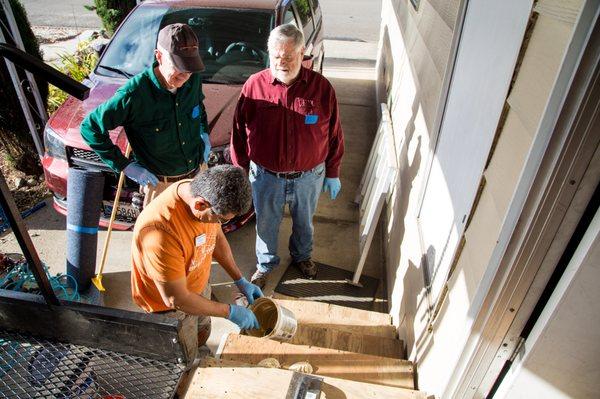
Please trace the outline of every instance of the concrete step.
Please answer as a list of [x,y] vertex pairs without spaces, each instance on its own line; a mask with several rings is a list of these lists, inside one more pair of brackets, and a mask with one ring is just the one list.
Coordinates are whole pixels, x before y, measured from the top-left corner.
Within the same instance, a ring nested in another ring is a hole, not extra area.
[[217,357],[222,360],[238,361],[256,365],[263,359],[272,357],[278,360],[282,367],[286,368],[297,362],[309,362],[313,369],[313,374],[374,384],[410,389],[414,389],[414,371],[412,362],[405,360],[389,358],[305,345],[298,345],[277,342],[269,339],[252,337],[235,334],[225,335],[217,353]]
[[[294,373],[290,370],[252,366],[242,362],[219,360],[211,358],[204,358],[191,378],[184,399],[199,398],[286,398],[288,394]],[[426,395],[418,391],[335,378],[325,376],[321,385],[321,398],[334,399],[344,399],[348,398],[359,399],[427,399]]]
[[279,294],[275,294],[274,298],[277,302],[294,313],[299,324],[327,328],[332,328],[336,330],[365,335],[388,338],[397,338],[396,328],[391,323],[391,317],[389,314],[350,308],[337,305],[298,299],[290,299]]
[[403,343],[400,339],[361,334],[335,329],[335,328],[312,325],[299,324],[295,335],[288,343],[292,344],[313,346],[377,356],[393,358],[394,359],[404,359]]

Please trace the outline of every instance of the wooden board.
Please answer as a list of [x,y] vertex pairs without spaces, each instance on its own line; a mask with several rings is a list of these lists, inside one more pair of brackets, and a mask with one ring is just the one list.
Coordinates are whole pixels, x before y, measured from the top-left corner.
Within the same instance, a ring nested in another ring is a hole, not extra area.
[[[194,373],[184,399],[198,398],[215,399],[233,399],[243,398],[250,399],[285,398],[289,387],[293,372],[286,370],[251,366],[236,362],[207,359],[201,363],[200,367]],[[322,398],[333,399],[426,399],[426,395],[417,391],[352,381],[329,377],[324,377],[322,388]]]
[[519,118],[532,137],[537,131],[540,121],[545,111],[550,94],[555,84],[558,71],[562,63],[564,54],[572,35],[573,25],[541,13],[537,19],[513,86],[507,101],[511,107],[511,110],[517,113]]
[[314,369],[314,374],[377,384],[414,389],[413,363],[409,361],[355,353],[311,346],[282,343],[270,340],[239,335],[231,333],[226,337],[219,354],[219,359],[239,361],[246,363],[255,364],[268,357],[275,357],[284,368],[301,361],[308,361]]
[[378,356],[388,357],[396,359],[404,359],[403,344],[400,339],[368,335],[333,329],[333,328],[311,325],[299,324],[295,336],[287,343],[302,345],[310,345],[320,347]]
[[282,299],[282,295],[278,294],[272,297],[285,307],[294,313],[299,324],[308,325],[352,333],[391,338],[397,338],[396,328],[391,323],[391,317],[387,314],[350,308],[318,302],[292,299]]
[[534,11],[561,20],[570,24],[574,24],[579,13],[582,7],[582,0],[539,0],[534,8]]

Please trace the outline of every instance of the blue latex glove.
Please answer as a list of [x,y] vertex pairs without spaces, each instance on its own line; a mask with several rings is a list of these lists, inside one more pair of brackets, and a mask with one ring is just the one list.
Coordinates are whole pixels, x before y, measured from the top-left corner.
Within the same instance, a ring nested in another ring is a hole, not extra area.
[[338,194],[341,189],[341,182],[339,178],[325,178],[324,181],[322,191],[324,192],[329,191],[330,193],[330,199],[335,200]]
[[143,167],[138,163],[134,161],[125,167],[123,171],[127,177],[133,180],[137,183],[143,186],[150,185],[157,185],[158,179],[155,175]]
[[252,311],[244,307],[231,304],[230,307],[228,319],[237,325],[243,330],[256,329],[260,328],[258,320]]
[[248,300],[248,304],[253,304],[255,300],[259,298],[264,296],[261,290],[257,285],[253,284],[248,281],[243,277],[234,282],[240,291],[245,295]]
[[200,136],[202,140],[204,143],[204,148],[203,157],[204,163],[208,163],[208,158],[210,154],[211,146],[209,136],[208,134],[202,131]]

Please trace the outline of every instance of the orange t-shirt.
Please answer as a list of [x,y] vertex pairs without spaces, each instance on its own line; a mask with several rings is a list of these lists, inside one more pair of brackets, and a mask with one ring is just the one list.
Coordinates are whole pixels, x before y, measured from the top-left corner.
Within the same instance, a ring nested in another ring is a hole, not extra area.
[[209,279],[213,251],[215,247],[218,230],[222,226],[218,223],[203,223],[193,216],[188,206],[177,194],[177,187],[190,179],[173,184],[147,206],[139,216],[134,227],[132,246],[132,271],[131,276],[132,296],[135,303],[148,312],[171,310],[164,303],[154,281],[165,282],[178,280],[183,277],[187,277],[187,287],[191,292],[202,293]]

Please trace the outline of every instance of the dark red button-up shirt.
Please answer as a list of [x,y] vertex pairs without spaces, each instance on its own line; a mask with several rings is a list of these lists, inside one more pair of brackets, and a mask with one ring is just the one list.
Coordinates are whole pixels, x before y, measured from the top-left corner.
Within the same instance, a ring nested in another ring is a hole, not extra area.
[[268,68],[251,76],[244,85],[236,108],[231,139],[231,156],[234,164],[248,169],[250,160],[269,170],[277,172],[289,172],[310,170],[325,161],[326,177],[339,177],[339,171],[344,148],[343,134],[340,122],[337,101],[333,87],[323,76],[302,66],[299,78],[288,87],[274,78]]

